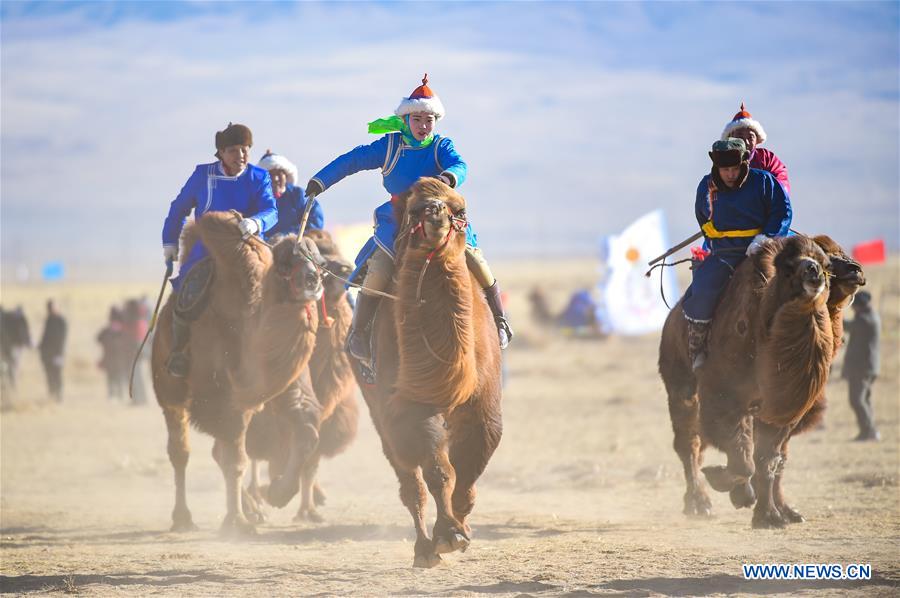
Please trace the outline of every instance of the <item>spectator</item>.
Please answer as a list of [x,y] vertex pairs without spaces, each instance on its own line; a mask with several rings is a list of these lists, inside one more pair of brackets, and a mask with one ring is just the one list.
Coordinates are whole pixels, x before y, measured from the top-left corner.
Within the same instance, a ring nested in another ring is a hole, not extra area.
[[42,337],[38,347],[45,372],[50,396],[58,402],[62,402],[62,372],[64,360],[64,350],[67,333],[67,322],[57,311],[53,300],[47,300],[47,316]]
[[875,427],[873,408],[871,398],[871,387],[879,371],[879,358],[880,318],[871,305],[871,294],[866,291],[859,291],[856,295],[853,305],[856,318],[844,322],[845,331],[850,335],[843,366],[842,375],[848,382],[850,403],[856,415],[859,431],[855,441],[880,441],[880,434]]
[[130,367],[130,356],[127,335],[124,324],[122,311],[113,306],[110,310],[108,325],[98,333],[97,340],[102,348],[102,356],[98,366],[106,372],[108,395],[109,400],[121,400],[125,398],[126,389]]

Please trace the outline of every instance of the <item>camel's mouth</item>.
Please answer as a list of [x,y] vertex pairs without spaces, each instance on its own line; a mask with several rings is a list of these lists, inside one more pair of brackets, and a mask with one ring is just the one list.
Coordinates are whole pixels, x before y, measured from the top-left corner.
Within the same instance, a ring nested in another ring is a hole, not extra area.
[[825,290],[827,279],[825,271],[822,267],[816,260],[809,258],[802,258],[799,265],[799,269],[803,287],[805,294],[811,298],[816,298]]

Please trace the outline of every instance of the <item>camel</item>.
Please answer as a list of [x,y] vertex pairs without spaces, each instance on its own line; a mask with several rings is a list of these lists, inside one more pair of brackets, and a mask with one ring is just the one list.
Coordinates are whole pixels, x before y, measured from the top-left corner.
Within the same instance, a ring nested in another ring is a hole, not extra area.
[[[317,332],[315,346],[308,367],[309,382],[288,391],[287,396],[270,401],[262,411],[254,416],[247,434],[247,450],[252,460],[252,480],[247,492],[257,500],[263,497],[258,470],[260,460],[268,461],[270,478],[275,478],[283,471],[291,442],[291,427],[285,425],[281,414],[288,405],[297,405],[309,424],[304,430],[309,436],[309,450],[303,456],[300,481],[301,503],[295,520],[306,519],[317,522],[323,520],[315,508],[324,504],[325,494],[316,481],[316,474],[321,457],[333,457],[345,450],[356,436],[358,419],[358,407],[355,394],[356,384],[344,346],[352,315],[343,281],[333,276],[326,276],[323,298],[324,309]],[[314,241],[329,270],[345,278],[352,270],[351,264],[343,258],[327,231],[310,230],[305,236]],[[284,497],[268,495],[264,499],[276,506],[285,506]],[[276,246],[276,258],[283,245]],[[287,238],[292,243],[293,235]]]
[[[395,300],[382,300],[372,327],[376,376],[371,384],[367,374],[356,362],[353,367],[387,458],[399,479],[401,500],[412,516],[416,532],[413,566],[430,568],[441,562],[441,554],[468,548],[472,534],[467,520],[475,504],[475,484],[500,441],[502,430],[501,405],[501,358],[496,336],[496,327],[479,285],[468,271],[465,259],[465,199],[438,179],[422,178],[394,202],[399,233],[396,241]],[[431,538],[425,528],[426,486],[435,500],[438,513]]]
[[[185,471],[189,455],[188,422],[215,438],[213,454],[225,477],[227,513],[222,525],[222,533],[252,533],[256,530],[243,513],[241,480],[246,469],[245,434],[252,414],[298,381],[313,352],[318,319],[315,303],[324,290],[316,263],[317,253],[313,243],[305,243],[276,257],[267,243],[253,236],[243,241],[238,226],[240,216],[235,212],[209,212],[185,230],[183,255],[187,255],[194,242],[202,241],[216,269],[208,293],[208,303],[191,326],[191,369],[186,379],[170,376],[165,365],[172,343],[173,294],[160,313],[159,328],[153,341],[152,364],[154,388],[166,421],[169,436],[168,453],[174,469],[176,493],[172,531],[196,529],[186,502]],[[298,485],[286,475],[273,482],[269,492]],[[299,479],[299,465],[294,464],[293,475]]]
[[728,466],[702,468],[707,480],[716,491],[728,492],[735,508],[755,506],[752,522],[755,528],[780,527],[803,518],[784,501],[781,484],[787,441],[791,434],[809,427],[824,409],[824,388],[839,340],[834,339],[842,308],[865,281],[860,268],[826,237],[796,236],[773,240],[739,266],[718,304],[709,339],[710,357],[701,369],[692,372],[687,346],[687,327],[680,301],[670,313],[664,326],[660,347],[659,370],[665,384],[674,434],[674,448],[683,463],[687,487],[684,499],[685,514],[705,516],[711,514],[711,502],[699,474],[705,448],[711,444],[727,453]]

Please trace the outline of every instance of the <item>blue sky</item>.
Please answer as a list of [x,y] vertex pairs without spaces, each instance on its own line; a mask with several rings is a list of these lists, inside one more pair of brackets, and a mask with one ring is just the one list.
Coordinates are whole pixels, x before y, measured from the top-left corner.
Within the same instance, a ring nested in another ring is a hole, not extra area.
[[[664,207],[673,240],[694,232],[693,198],[697,183],[710,166],[706,151],[743,100],[769,133],[768,146],[790,167],[796,230],[829,233],[845,244],[883,236],[894,249],[900,242],[899,172],[900,10],[897,2],[691,3],[540,3],[215,3],[3,2],[0,7],[0,247],[4,276],[20,261],[32,266],[62,256],[76,273],[128,271],[129,275],[155,279],[161,258],[159,230],[168,205],[197,163],[211,161],[213,133],[231,120],[254,129],[254,162],[269,147],[295,161],[303,181],[335,156],[371,139],[365,132],[366,121],[389,114],[427,70],[448,111],[438,130],[452,137],[470,166],[470,179],[463,188],[480,241],[491,258],[594,252],[598,236],[616,232],[647,211]],[[376,171],[353,176],[321,196],[329,224],[365,222],[384,197]]]

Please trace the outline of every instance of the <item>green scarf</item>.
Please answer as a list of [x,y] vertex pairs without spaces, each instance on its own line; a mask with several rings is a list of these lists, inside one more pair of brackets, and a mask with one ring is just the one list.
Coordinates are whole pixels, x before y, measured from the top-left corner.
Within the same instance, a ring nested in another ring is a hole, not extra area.
[[396,132],[400,132],[407,144],[415,148],[424,148],[430,146],[434,140],[434,135],[430,134],[425,140],[421,141],[416,140],[409,128],[406,118],[394,115],[388,117],[377,119],[368,123],[368,133],[378,135]]

